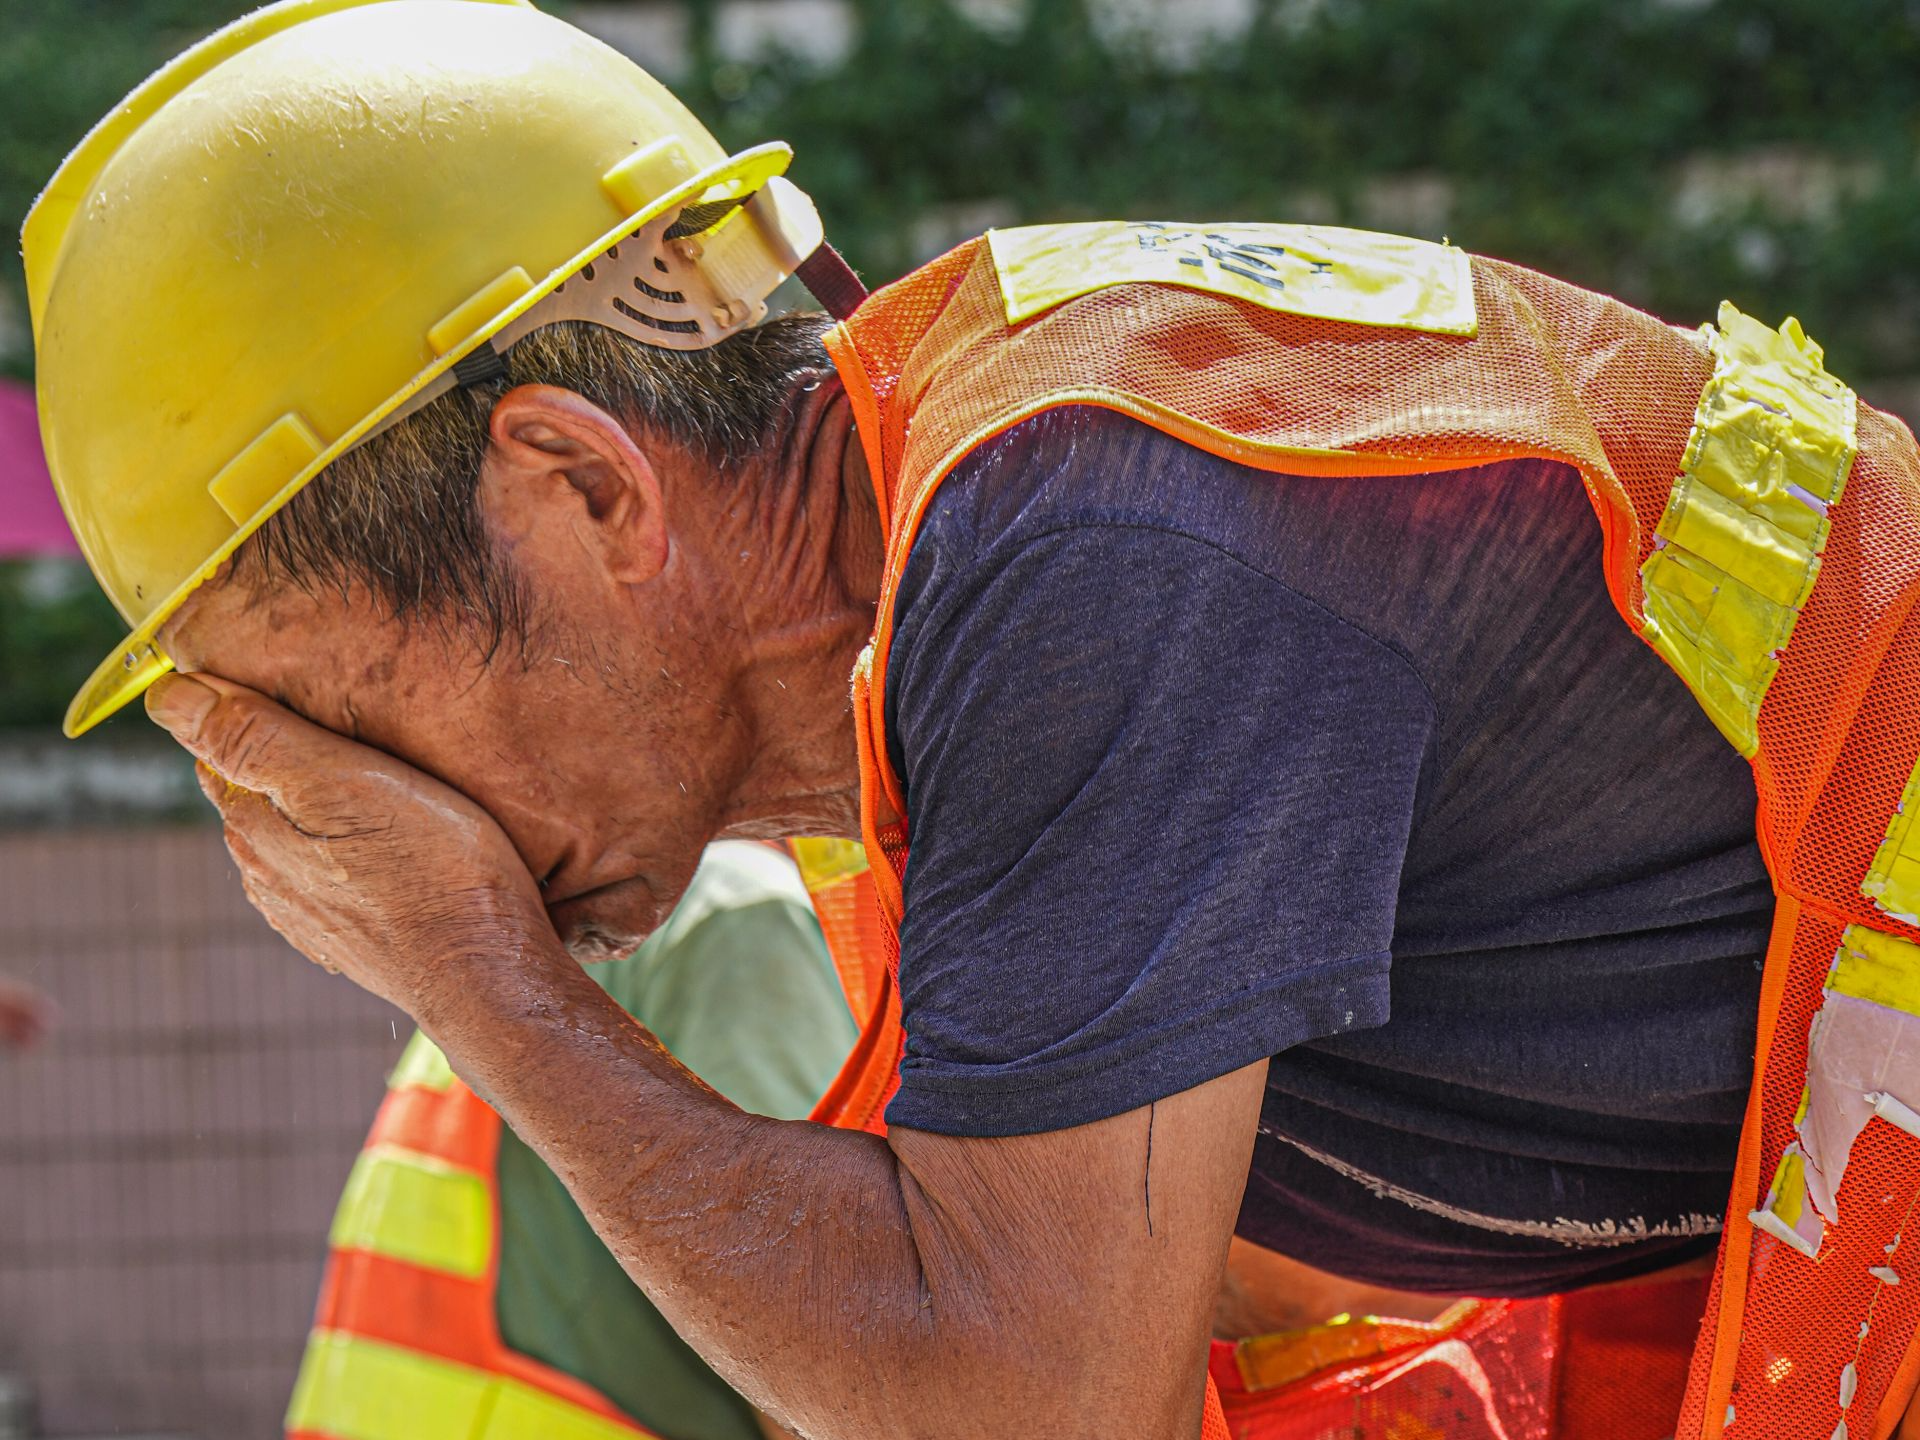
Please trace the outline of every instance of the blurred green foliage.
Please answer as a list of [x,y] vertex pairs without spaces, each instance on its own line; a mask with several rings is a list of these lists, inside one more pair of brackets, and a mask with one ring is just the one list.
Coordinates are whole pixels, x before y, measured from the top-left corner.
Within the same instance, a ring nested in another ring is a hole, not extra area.
[[[0,0],[0,224],[14,237],[32,201],[67,151],[143,77],[177,50],[251,7],[243,0]],[[37,560],[0,563],[0,727],[56,725],[73,693],[125,632],[113,609],[77,562]],[[31,351],[25,340],[24,279],[15,243],[4,246],[4,284],[0,310],[19,328],[15,343],[0,349],[0,371],[23,379],[31,374]]]
[[[24,283],[14,239],[32,201],[62,159],[94,123],[160,63],[210,30],[253,7],[244,0],[0,0],[0,223],[9,238],[4,250],[6,300],[20,325],[25,326]],[[30,374],[30,356],[24,344],[9,348],[4,360],[9,374]]]
[[41,559],[0,562],[0,727],[57,725],[75,691],[125,631],[115,612],[79,562]]
[[[1838,373],[1858,379],[1920,371],[1920,8],[1913,0],[1399,0],[1258,0],[1252,31],[1173,64],[1166,39],[1101,44],[1085,0],[1030,0],[1017,26],[997,31],[973,26],[945,0],[858,0],[859,48],[844,66],[821,72],[778,59],[743,66],[713,57],[710,0],[702,61],[680,84],[686,99],[731,143],[780,135],[797,147],[796,178],[816,196],[842,249],[882,279],[916,260],[908,220],[932,206],[994,198],[1013,222],[1117,215],[1185,220],[1305,218],[1429,233],[1623,296],[1684,324],[1710,318],[1722,297],[1772,319],[1791,309],[1824,344]],[[1401,200],[1438,189],[1447,196],[1438,224]]]
[[[1840,374],[1858,383],[1920,375],[1920,0],[1343,0],[1260,0],[1248,34],[1185,45],[1141,34],[1115,39],[1084,0],[1026,0],[1003,25],[977,25],[949,0],[855,0],[857,44],[845,62],[824,67],[777,55],[745,62],[719,54],[716,0],[691,0],[694,60],[685,76],[665,76],[730,144],[786,137],[800,152],[794,175],[817,199],[835,239],[872,281],[896,275],[979,216],[1001,223],[1116,215],[1170,219],[1307,218],[1440,236],[1618,294],[1683,324],[1708,319],[1723,296],[1772,321],[1797,312]],[[0,220],[15,229],[35,191],[85,128],[166,55],[247,7],[238,0],[0,0]],[[42,601],[0,576],[0,725],[54,717],[73,683],[119,636],[105,605]],[[4,286],[19,307],[19,262],[9,255]]]

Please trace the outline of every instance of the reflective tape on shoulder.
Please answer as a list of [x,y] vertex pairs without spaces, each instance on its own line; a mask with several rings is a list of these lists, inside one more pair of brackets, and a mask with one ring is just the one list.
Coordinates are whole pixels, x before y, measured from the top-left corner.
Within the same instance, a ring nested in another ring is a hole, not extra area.
[[465,1278],[477,1279],[488,1273],[494,1241],[492,1196],[484,1177],[420,1153],[382,1145],[361,1152],[352,1170],[330,1232],[330,1244],[337,1249],[362,1250]]
[[1791,319],[1775,332],[1724,303],[1717,330],[1708,327],[1716,364],[1702,395],[1666,510],[1656,530],[1656,547],[1643,566],[1643,635],[1679,673],[1725,737],[1750,758],[1758,747],[1757,716],[1816,579],[1830,528],[1829,512],[1840,500],[1857,448],[1855,395],[1824,370],[1822,353]]
[[1466,337],[1478,331],[1470,261],[1459,248],[1418,239],[1328,226],[1234,222],[1200,223],[1093,221],[992,230],[985,236],[998,277],[1008,325],[1015,326],[1070,300],[1117,284],[1152,283],[1206,292],[1283,313],[1352,324]]

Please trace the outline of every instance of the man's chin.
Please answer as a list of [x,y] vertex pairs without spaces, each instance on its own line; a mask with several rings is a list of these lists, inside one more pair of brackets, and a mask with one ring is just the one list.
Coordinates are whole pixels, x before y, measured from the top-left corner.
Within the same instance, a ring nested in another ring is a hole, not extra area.
[[636,951],[669,915],[673,904],[661,902],[651,888],[636,879],[604,887],[589,895],[567,900],[549,909],[549,918],[567,951],[580,963],[590,965],[624,958]]
[[593,925],[587,925],[572,930],[561,938],[569,954],[580,964],[591,965],[622,959],[638,949],[644,938],[615,934]]

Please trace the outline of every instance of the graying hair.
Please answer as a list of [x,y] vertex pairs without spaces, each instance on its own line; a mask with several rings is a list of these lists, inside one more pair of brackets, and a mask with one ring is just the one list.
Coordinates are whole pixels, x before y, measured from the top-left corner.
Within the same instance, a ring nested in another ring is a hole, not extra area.
[[533,603],[522,580],[497,552],[479,508],[478,475],[489,446],[489,418],[496,401],[515,385],[546,384],[574,391],[644,435],[685,448],[719,471],[737,467],[776,444],[803,381],[829,368],[822,341],[828,321],[810,313],[777,318],[705,350],[670,352],[585,321],[560,322],[524,336],[504,354],[505,375],[484,384],[451,390],[335,461],[267,522],[236,554],[229,576],[260,590],[279,585],[347,592],[362,585],[393,619],[427,618],[474,636],[489,658],[506,639],[526,643],[534,622]]

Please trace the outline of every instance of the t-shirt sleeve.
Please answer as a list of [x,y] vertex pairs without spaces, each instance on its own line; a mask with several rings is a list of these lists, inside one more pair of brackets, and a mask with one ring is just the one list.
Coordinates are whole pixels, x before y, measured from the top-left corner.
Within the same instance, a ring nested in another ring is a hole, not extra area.
[[1140,1107],[1306,1041],[1385,1023],[1389,1010],[1389,949],[1398,883],[1433,709],[1408,659],[1206,538],[1158,525],[1091,522],[1005,534],[975,553],[923,531],[904,581],[888,678],[891,740],[911,819],[900,974],[908,1047],[890,1124],[960,1135],[1010,1135],[1070,1127]]

